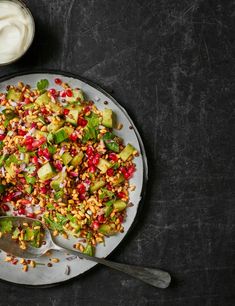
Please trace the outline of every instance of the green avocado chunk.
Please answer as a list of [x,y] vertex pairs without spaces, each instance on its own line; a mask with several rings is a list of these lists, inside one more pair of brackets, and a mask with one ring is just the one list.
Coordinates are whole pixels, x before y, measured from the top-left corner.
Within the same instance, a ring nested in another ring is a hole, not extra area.
[[105,224],[101,224],[98,230],[99,232],[105,235],[111,235],[115,233],[115,232],[111,226],[112,225]]
[[102,123],[105,127],[112,128],[113,126],[113,113],[111,109],[109,109],[105,108],[102,113],[103,119],[102,118]]
[[78,89],[73,89],[72,92],[73,93],[72,97],[66,97],[66,101],[72,103],[79,102],[83,102],[84,100],[84,96],[82,90]]
[[69,110],[68,116],[67,114],[66,117],[66,122],[71,123],[73,125],[77,125],[78,117],[79,117],[79,113],[82,111],[83,107],[81,106],[74,106],[70,105],[65,108]]
[[45,164],[37,171],[38,177],[43,181],[50,179],[56,175],[55,171],[54,170],[50,164],[49,162]]
[[72,166],[76,167],[81,163],[84,156],[84,153],[81,151],[72,159],[71,164]]
[[55,143],[57,144],[62,142],[68,139],[69,137],[73,132],[74,131],[73,128],[67,127],[68,126],[64,127],[63,127],[56,131],[54,135]]
[[61,108],[62,107],[52,102],[50,97],[48,96],[48,92],[45,92],[36,99],[35,102],[37,104],[40,106],[46,105],[50,106],[51,109],[55,112],[60,112]]
[[106,182],[105,184],[105,181],[101,180],[99,181],[95,181],[94,183],[90,188],[90,192],[92,193],[97,190],[105,186]]
[[10,90],[9,88],[7,95],[7,99],[14,101],[20,101],[22,97],[22,92],[19,91],[13,88],[11,88]]
[[115,209],[120,212],[121,211],[125,209],[127,205],[126,202],[125,202],[121,200],[116,200],[113,204],[114,209]]
[[133,153],[136,149],[130,144],[126,144],[128,145],[120,152],[119,157],[124,161],[126,161]]
[[100,158],[99,162],[97,166],[97,167],[101,172],[102,173],[106,173],[107,170],[112,167],[112,164],[105,159],[101,158]]
[[55,120],[54,121],[50,123],[47,127],[47,129],[48,131],[53,133],[54,132],[56,131],[64,125],[64,120],[59,120],[61,121]]
[[70,154],[69,152],[65,152],[62,156],[63,157],[61,157],[64,164],[64,165],[68,165],[71,161],[73,158]]

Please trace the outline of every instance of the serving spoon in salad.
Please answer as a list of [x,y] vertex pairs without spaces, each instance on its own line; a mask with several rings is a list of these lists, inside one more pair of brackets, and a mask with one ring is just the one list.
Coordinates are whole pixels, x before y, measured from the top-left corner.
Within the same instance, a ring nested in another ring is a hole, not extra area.
[[0,218],[0,222],[5,222],[6,225],[8,221],[13,224],[15,228],[21,228],[25,224],[30,227],[34,226],[35,220],[39,224],[41,229],[43,229],[43,243],[38,247],[33,247],[29,242],[26,248],[22,249],[16,241],[12,239],[12,233],[9,232],[1,236],[0,241],[0,249],[8,253],[18,257],[25,258],[36,258],[44,255],[47,251],[51,250],[55,250],[64,251],[70,254],[78,256],[79,258],[88,260],[104,265],[122,272],[151,285],[158,288],[164,289],[168,287],[171,281],[171,277],[169,273],[155,268],[149,268],[118,263],[107,260],[103,258],[99,258],[82,253],[80,251],[63,248],[56,244],[53,240],[50,232],[48,228],[41,222],[32,218],[22,217],[2,216]]

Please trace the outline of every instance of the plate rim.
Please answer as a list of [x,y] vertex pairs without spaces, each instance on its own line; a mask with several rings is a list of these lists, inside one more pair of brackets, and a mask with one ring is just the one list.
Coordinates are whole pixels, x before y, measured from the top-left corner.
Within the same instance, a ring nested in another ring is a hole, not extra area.
[[[131,124],[137,137],[140,147],[142,155],[143,165],[143,182],[142,189],[140,193],[140,200],[138,203],[136,214],[130,228],[126,231],[125,235],[115,248],[104,258],[109,258],[123,243],[127,238],[130,233],[136,225],[142,209],[143,209],[143,205],[144,199],[146,195],[146,190],[148,179],[148,163],[146,151],[141,137],[139,132],[136,127],[133,121],[124,107],[109,93],[99,85],[92,81],[88,79],[77,74],[58,69],[33,69],[31,70],[24,70],[7,74],[0,77],[0,83],[16,77],[33,74],[50,74],[59,75],[79,80],[93,87],[101,92],[109,98],[116,105],[120,108],[127,118]],[[65,284],[76,279],[81,277],[85,275],[99,266],[100,265],[96,264],[90,268],[86,271],[67,280],[63,280],[58,282],[53,283],[44,285],[38,285],[18,284],[20,283],[5,280],[0,277],[0,282],[3,283],[12,284],[18,287],[35,288],[49,288]]]

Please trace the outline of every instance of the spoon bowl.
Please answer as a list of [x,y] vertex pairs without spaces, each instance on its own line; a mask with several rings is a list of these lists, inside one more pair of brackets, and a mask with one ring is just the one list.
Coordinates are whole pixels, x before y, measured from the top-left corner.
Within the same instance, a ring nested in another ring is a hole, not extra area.
[[[17,242],[12,239],[11,234],[4,234],[0,239],[0,249],[4,251],[9,254],[19,257],[26,258],[35,258],[39,257],[43,255],[48,251],[52,249],[56,250],[65,251],[70,254],[78,256],[79,258],[89,260],[109,267],[114,269],[125,273],[129,275],[153,286],[159,288],[164,289],[168,287],[171,281],[171,277],[169,273],[160,269],[143,267],[124,264],[113,262],[102,258],[98,258],[81,252],[61,247],[54,243],[50,231],[41,221],[37,220],[36,221],[41,223],[41,227],[42,227],[44,231],[43,244],[38,248],[27,245],[27,248],[24,250],[20,248]],[[0,220],[11,220],[13,225],[18,227],[26,223],[30,226],[36,220],[31,218],[26,217],[2,216]]]

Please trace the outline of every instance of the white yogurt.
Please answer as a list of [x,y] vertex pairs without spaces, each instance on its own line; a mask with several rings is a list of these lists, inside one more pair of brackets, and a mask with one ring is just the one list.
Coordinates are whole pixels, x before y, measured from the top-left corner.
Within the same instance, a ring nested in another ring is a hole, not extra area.
[[32,41],[34,34],[34,23],[33,19],[31,15],[26,8],[16,1],[16,2],[4,0],[0,0],[0,64],[5,64],[9,62],[13,61],[23,55],[30,45]]

